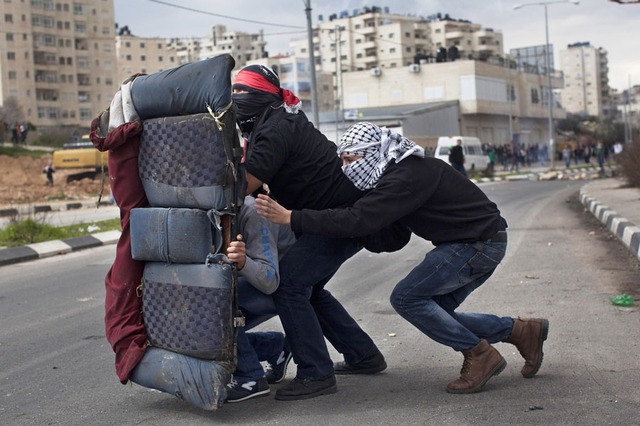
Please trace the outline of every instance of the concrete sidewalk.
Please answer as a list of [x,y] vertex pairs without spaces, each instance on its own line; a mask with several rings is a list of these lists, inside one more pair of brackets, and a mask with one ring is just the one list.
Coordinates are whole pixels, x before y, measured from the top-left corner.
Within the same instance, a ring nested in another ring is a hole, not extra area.
[[[550,171],[548,167],[534,167],[521,167],[517,174],[498,170],[492,178],[482,178],[475,180],[479,184],[489,181],[548,180],[558,179],[571,180],[584,180],[585,184],[580,190],[580,201],[615,235],[640,259],[640,228],[636,225],[640,224],[640,188],[628,188],[623,179],[613,177],[616,168],[606,167],[606,178],[600,178],[597,167],[585,166]],[[21,247],[0,249],[0,266],[32,260],[117,242],[120,235],[120,231],[109,231],[76,238],[32,244]],[[36,204],[28,206],[19,206],[10,211],[0,210],[0,215],[15,215],[18,211],[45,212],[52,212],[91,207],[95,207],[95,202],[87,203],[62,203]]]

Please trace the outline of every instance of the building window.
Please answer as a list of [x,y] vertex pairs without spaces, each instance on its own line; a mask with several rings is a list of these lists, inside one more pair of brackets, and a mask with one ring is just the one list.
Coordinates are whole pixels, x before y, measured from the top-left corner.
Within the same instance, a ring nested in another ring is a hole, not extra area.
[[80,119],[82,120],[86,120],[88,121],[92,119],[93,117],[92,111],[89,109],[81,108],[79,112],[80,114]]
[[13,23],[13,19],[12,14],[5,14],[4,19],[5,23]]
[[17,75],[15,71],[9,71],[8,74],[8,79],[11,80],[15,80],[17,77]]
[[535,104],[540,102],[538,91],[536,88],[532,88],[531,91],[531,102]]
[[13,33],[8,32],[7,34],[6,32],[6,41],[10,42],[13,41],[14,41],[14,37]]
[[146,61],[146,55],[141,55],[140,58],[141,61]]
[[7,52],[7,59],[10,60],[15,60],[15,52]]

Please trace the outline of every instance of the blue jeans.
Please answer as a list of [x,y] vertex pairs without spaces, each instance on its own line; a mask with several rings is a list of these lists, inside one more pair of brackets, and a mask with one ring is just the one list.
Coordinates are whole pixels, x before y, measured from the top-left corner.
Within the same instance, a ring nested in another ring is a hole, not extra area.
[[277,332],[255,332],[247,333],[244,328],[239,328],[237,339],[237,366],[233,376],[242,380],[256,380],[265,376],[264,370],[259,361],[267,361],[274,364],[284,347],[284,334]]
[[238,306],[245,317],[245,329],[249,330],[266,321],[276,315],[276,310],[272,295],[268,295],[254,288],[245,278],[241,277],[238,280]]
[[457,351],[467,350],[476,346],[484,338],[491,344],[509,339],[513,326],[513,319],[509,317],[499,317],[489,314],[456,312],[456,310],[469,295],[489,278],[505,255],[506,243],[488,242],[477,242],[472,244],[458,243],[448,243],[439,245],[427,254],[424,260],[396,285],[391,295],[391,304],[400,315],[432,339]]
[[264,294],[251,285],[246,279],[241,277],[238,281],[238,305],[245,318],[245,328],[238,328],[237,341],[237,366],[233,376],[242,380],[257,380],[265,375],[260,361],[274,362],[280,354],[284,347],[284,334],[277,332],[245,332],[251,329],[276,315],[275,306],[271,295]]
[[352,363],[357,362],[378,351],[373,341],[359,326],[339,302],[324,288],[326,284],[344,262],[362,248],[355,240],[306,235],[302,235],[288,251],[279,264],[281,278],[279,287],[273,295],[277,311],[286,334],[288,343],[297,366],[297,377],[303,379],[322,380],[334,375],[333,363],[328,352],[324,337],[344,356],[345,361]]

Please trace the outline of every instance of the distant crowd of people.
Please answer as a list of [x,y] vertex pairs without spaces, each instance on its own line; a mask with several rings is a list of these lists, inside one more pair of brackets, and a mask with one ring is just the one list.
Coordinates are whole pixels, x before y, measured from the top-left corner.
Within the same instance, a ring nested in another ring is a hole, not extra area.
[[[493,166],[501,165],[503,171],[518,171],[520,167],[530,167],[536,165],[545,166],[550,160],[548,146],[545,144],[512,144],[494,145],[484,143],[483,150],[490,158]],[[579,143],[574,146],[568,143],[560,150],[556,154],[555,161],[563,161],[568,169],[572,164],[577,165],[581,163],[587,164],[596,163],[601,167],[613,157],[617,157],[622,151],[622,143],[617,143],[609,147],[605,146],[602,142],[598,142],[593,146],[589,144],[583,144]]]

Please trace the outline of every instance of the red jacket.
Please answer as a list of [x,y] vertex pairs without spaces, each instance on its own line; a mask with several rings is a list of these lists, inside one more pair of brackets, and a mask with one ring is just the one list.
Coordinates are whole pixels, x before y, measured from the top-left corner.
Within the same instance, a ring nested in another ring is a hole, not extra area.
[[117,375],[123,384],[127,382],[132,371],[142,358],[147,346],[147,337],[142,318],[142,298],[138,288],[141,283],[144,266],[144,262],[133,260],[131,254],[129,220],[131,208],[149,206],[138,173],[138,160],[139,144],[143,126],[141,122],[137,121],[123,124],[111,131],[103,138],[98,135],[99,117],[92,121],[90,136],[93,145],[100,151],[109,150],[108,170],[112,194],[120,210],[122,233],[117,244],[115,260],[105,279],[106,294],[105,299],[105,329],[106,337],[115,353],[115,366]]

